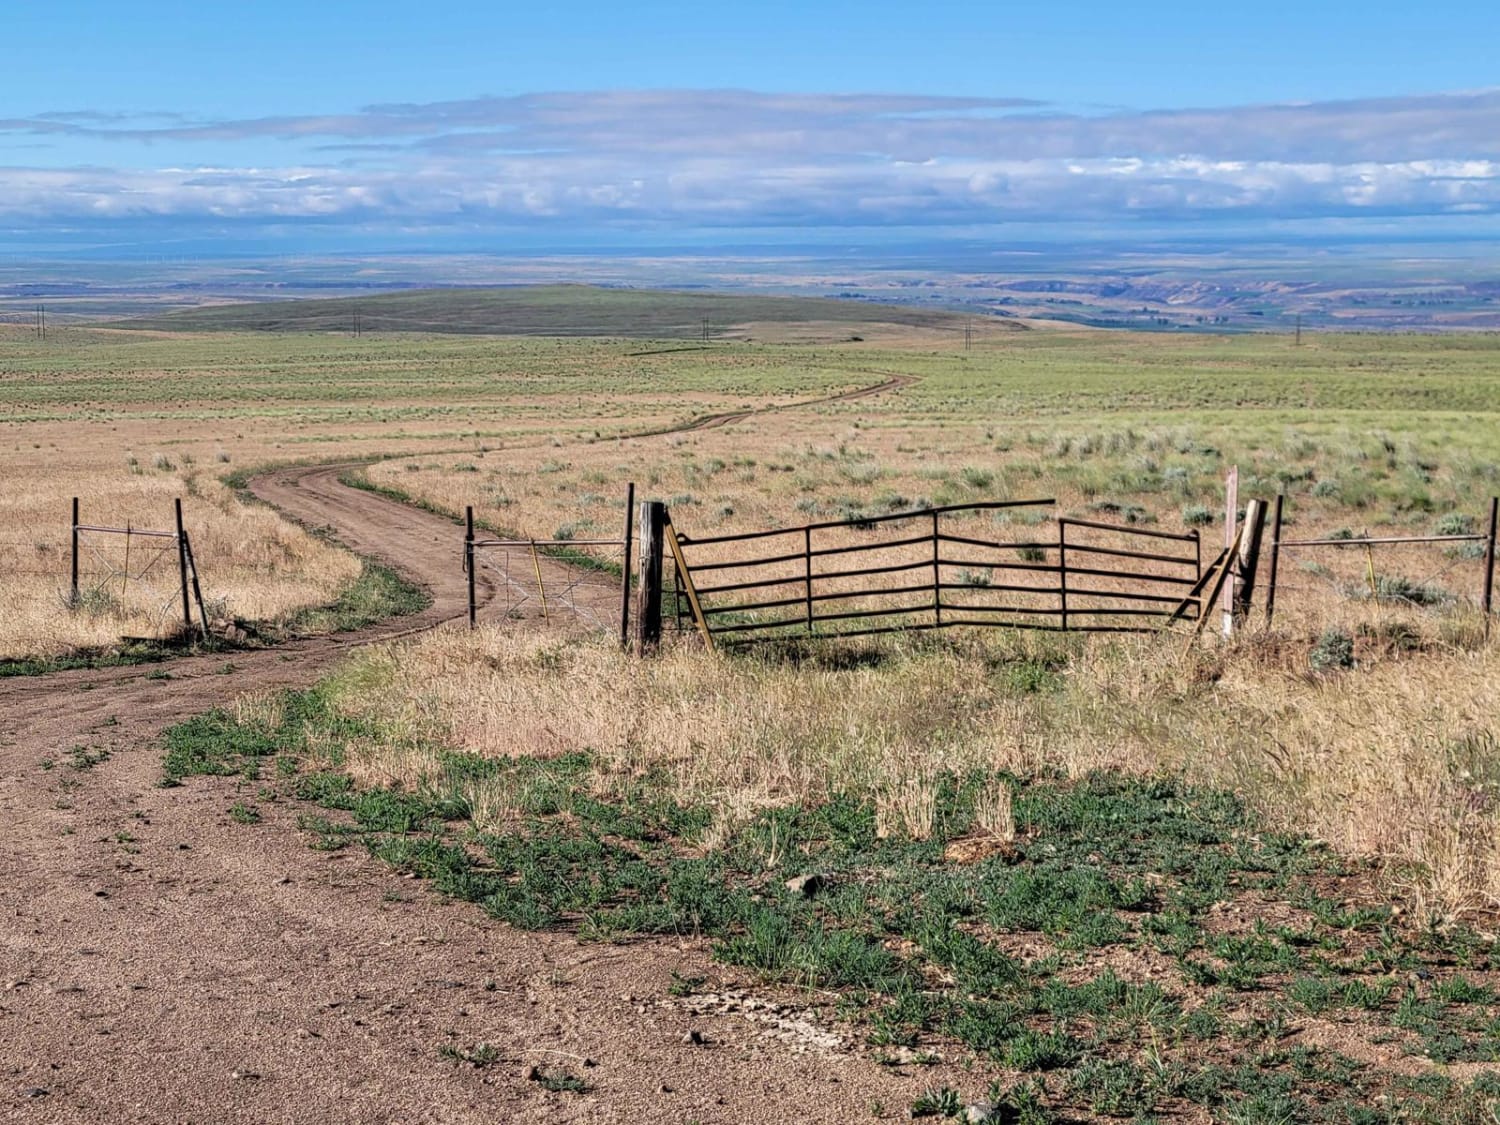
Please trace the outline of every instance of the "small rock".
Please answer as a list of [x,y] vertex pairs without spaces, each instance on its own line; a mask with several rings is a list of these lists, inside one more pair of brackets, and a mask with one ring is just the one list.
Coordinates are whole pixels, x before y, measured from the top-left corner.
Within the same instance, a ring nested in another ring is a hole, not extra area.
[[670,1094],[674,1092],[673,1087],[664,1082],[659,1085],[658,1090],[659,1093]]
[[262,1076],[255,1072],[236,1069],[231,1072],[231,1078],[238,1080],[253,1080],[258,1079]]
[[48,1096],[50,1092],[47,1088],[39,1087],[30,1087],[24,1093],[25,1097],[34,1099]]
[[786,880],[785,885],[790,892],[805,897],[811,897],[817,894],[825,885],[825,877],[816,873],[807,873]]
[[276,881],[277,885],[284,886],[292,883],[292,879],[288,876],[283,876]]
[[705,1040],[701,1032],[696,1029],[692,1029],[683,1034],[682,1041],[684,1045],[700,1046],[704,1044]]
[[962,1120],[970,1125],[979,1125],[998,1120],[998,1108],[995,1103],[988,1101],[979,1101],[968,1105],[964,1108]]
[[521,1076],[523,1081],[538,1081],[541,1077],[541,1072],[537,1066],[533,1064],[525,1064],[521,1069]]

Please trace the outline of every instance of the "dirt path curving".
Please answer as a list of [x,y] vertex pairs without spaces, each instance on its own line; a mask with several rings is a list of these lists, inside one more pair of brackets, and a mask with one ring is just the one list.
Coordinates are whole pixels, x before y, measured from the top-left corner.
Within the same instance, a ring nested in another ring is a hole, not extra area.
[[[698,939],[586,946],[567,934],[527,934],[491,921],[467,904],[444,904],[362,852],[314,852],[299,829],[296,803],[260,800],[261,824],[238,824],[229,811],[246,793],[235,779],[194,779],[182,788],[160,789],[162,729],[250,690],[311,684],[349,649],[460,619],[467,605],[456,529],[450,521],[339,483],[340,466],[276,470],[254,481],[254,493],[309,526],[333,528],[341,541],[396,567],[433,593],[429,610],[363,630],[250,653],[186,658],[165,666],[72,672],[0,684],[0,1122],[119,1122],[844,1121],[878,1102],[897,1112],[942,1073],[884,1067],[833,1044],[843,1029],[828,1014],[829,996],[803,996],[784,1019],[749,1018],[720,1007],[700,1015],[668,994],[673,971],[733,983]],[[586,1093],[552,1092],[531,1076],[530,1067],[567,1070],[589,1083]],[[468,1049],[483,1042],[496,1048],[496,1061],[478,1068],[440,1056],[440,1047]],[[499,606],[481,586],[487,616]],[[826,1040],[803,1026],[811,1021],[833,1036]]]

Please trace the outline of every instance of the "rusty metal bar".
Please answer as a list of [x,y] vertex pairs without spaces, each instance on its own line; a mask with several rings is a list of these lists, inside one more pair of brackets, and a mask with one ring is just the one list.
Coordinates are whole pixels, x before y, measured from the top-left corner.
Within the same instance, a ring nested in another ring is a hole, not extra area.
[[1174,533],[1144,529],[1129,525],[1117,525],[1069,517],[1059,517],[1058,524],[1090,528],[1127,534],[1183,542],[1192,541],[1194,535],[1185,533]]
[[933,510],[931,519],[932,527],[932,562],[933,584],[932,582],[934,620],[938,625],[942,625],[940,538],[939,515],[937,510]]
[[1204,605],[1201,596],[1203,590],[1220,565],[1225,562],[1226,552],[1222,551],[1207,569],[1203,570],[1194,586],[1184,598],[1163,627],[1164,629],[1172,624],[1182,616],[1190,605],[1197,602],[1200,617],[1204,611]]
[[1206,599],[1200,603],[1205,611],[1200,613],[1195,630],[1195,634],[1201,634],[1204,625],[1212,617],[1212,607],[1217,604],[1237,555],[1244,528],[1242,523],[1223,555],[1212,586],[1212,591]]
[[1475,534],[1467,535],[1415,537],[1368,537],[1340,539],[1287,540],[1280,543],[1283,548],[1314,547],[1336,547],[1457,542],[1483,542],[1486,536]]
[[[810,601],[817,603],[855,598],[877,598],[931,592],[932,588],[930,582],[915,586],[894,587],[884,590],[860,590],[837,593],[822,593],[814,595]],[[804,605],[809,600],[804,593],[792,597],[756,602],[739,602],[715,607],[703,606],[704,615],[736,613],[748,613],[771,608],[783,608],[796,605]],[[1024,588],[1028,593],[1031,588]]]
[[1076,553],[1087,553],[1189,566],[1196,566],[1197,562],[1195,557],[1171,556],[1117,549],[1100,547],[1075,542],[1070,544],[1070,548]]
[[1057,542],[1026,542],[987,540],[961,536],[945,533],[939,536],[943,542],[957,543],[1001,550],[1033,548],[1042,549],[1056,549]]
[[805,584],[807,627],[809,633],[813,633],[813,608],[814,598],[813,594],[812,549],[811,528],[805,528],[804,533],[805,561]]
[[492,547],[510,549],[528,549],[534,546],[543,549],[573,547],[621,547],[621,541],[612,539],[518,539],[514,540],[500,539],[476,539],[473,544],[477,548],[485,548]]
[[[1128,579],[1141,582],[1147,582],[1178,586],[1192,586],[1196,580],[1185,576],[1172,576],[1116,571],[1097,568],[1070,566],[1068,568],[1069,573],[1077,575],[1086,575],[1099,577]],[[1074,549],[1072,544],[1069,544],[1070,551]]]
[[1054,506],[1056,501],[1050,498],[1033,500],[986,502],[943,506],[875,516],[854,520],[829,521],[773,530],[703,538],[680,538],[681,546],[699,546],[720,543],[745,541],[795,533],[804,530],[818,530],[842,527],[861,527],[868,524],[908,520],[926,515],[965,511],[988,511],[1031,506]]
[[1060,622],[1062,631],[1067,631],[1069,623],[1068,610],[1066,548],[1066,531],[1067,523],[1059,518],[1059,566]]

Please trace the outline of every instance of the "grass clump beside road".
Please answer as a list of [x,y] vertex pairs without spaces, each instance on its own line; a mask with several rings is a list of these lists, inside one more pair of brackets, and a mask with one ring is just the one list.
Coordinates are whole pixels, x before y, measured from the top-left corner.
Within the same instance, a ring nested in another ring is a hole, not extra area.
[[[236,775],[311,804],[301,823],[316,848],[358,847],[509,924],[607,941],[658,933],[703,938],[720,962],[754,974],[769,988],[806,987],[819,1017],[850,1028],[870,1056],[900,1066],[935,1059],[970,1067],[972,1089],[934,1089],[916,1110],[941,1116],[986,1089],[997,1104],[1032,1121],[1190,1114],[1228,1121],[1475,1121],[1500,1106],[1500,1080],[1470,1065],[1500,1061],[1500,944],[1469,926],[1417,924],[1388,905],[1378,861],[1344,858],[1322,842],[1279,830],[1227,789],[1188,783],[1180,773],[1043,765],[1009,769],[958,756],[938,760],[933,732],[907,752],[931,758],[918,783],[828,760],[821,787],[783,781],[780,799],[748,802],[689,778],[669,756],[623,762],[611,748],[552,747],[497,755],[463,748],[475,740],[369,702],[392,694],[391,670],[365,659],[310,691],[253,697],[170,730],[165,773],[175,782],[197,773]],[[1067,675],[1034,682],[1009,670],[1029,657],[1011,652],[985,686],[1008,708],[1066,695],[1081,656],[1067,659]],[[883,657],[892,666],[827,671],[851,701],[867,675],[920,679],[953,655],[930,647]],[[529,658],[566,680],[557,648],[535,648],[490,671],[496,690],[513,693]],[[721,664],[764,694],[778,686],[775,670],[742,659]],[[869,715],[852,714],[819,754],[870,736]],[[456,653],[424,652],[452,677]],[[699,691],[726,690],[707,668]]]
[[[418,613],[431,604],[430,595],[421,587],[407,581],[389,567],[364,559],[357,577],[330,604],[306,607],[275,621],[236,621],[236,626],[245,632],[248,644],[278,643],[293,638],[351,631],[394,617]],[[211,635],[206,642],[196,638],[185,642],[136,640],[115,646],[71,653],[63,656],[0,660],[0,677],[32,676],[77,669],[100,669],[160,663],[176,656],[234,650],[242,645]]]

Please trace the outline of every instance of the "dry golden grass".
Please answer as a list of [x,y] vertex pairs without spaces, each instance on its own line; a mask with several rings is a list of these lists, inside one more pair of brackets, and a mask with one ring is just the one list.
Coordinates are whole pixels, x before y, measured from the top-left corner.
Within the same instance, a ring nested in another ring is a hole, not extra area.
[[[931,831],[934,780],[940,771],[978,767],[1079,776],[1101,769],[1173,774],[1242,792],[1274,825],[1323,838],[1347,854],[1379,858],[1395,892],[1420,914],[1447,915],[1500,905],[1500,739],[1500,645],[1437,645],[1419,657],[1373,657],[1359,670],[1320,676],[1307,671],[1307,645],[1276,634],[1190,649],[1152,637],[1067,644],[1005,633],[898,639],[866,648],[869,660],[817,659],[796,663],[708,654],[690,642],[669,645],[657,660],[632,660],[603,638],[526,635],[492,629],[444,633],[364,655],[343,677],[342,706],[381,718],[406,736],[354,748],[348,757],[356,777],[413,786],[433,767],[432,741],[486,755],[550,755],[582,749],[597,753],[599,787],[665,768],[681,796],[713,803],[726,827],[767,804],[819,801],[840,790],[873,794],[884,830],[920,839]],[[487,823],[502,824],[515,808],[513,795],[488,790],[473,796]],[[994,793],[985,826],[1003,840],[1016,832],[1008,793]],[[1038,684],[1010,670],[1056,668]]]
[[222,482],[199,472],[139,465],[136,472],[92,466],[81,456],[75,463],[8,466],[7,486],[0,500],[0,569],[13,576],[0,594],[0,657],[46,657],[116,644],[122,636],[151,637],[168,635],[181,626],[176,557],[169,541],[131,536],[127,561],[125,536],[83,535],[80,554],[81,609],[69,609],[71,496],[79,496],[83,523],[171,531],[174,498],[181,497],[210,615],[259,620],[277,619],[302,607],[331,601],[359,574],[358,560],[291,525],[266,508],[242,504]]

